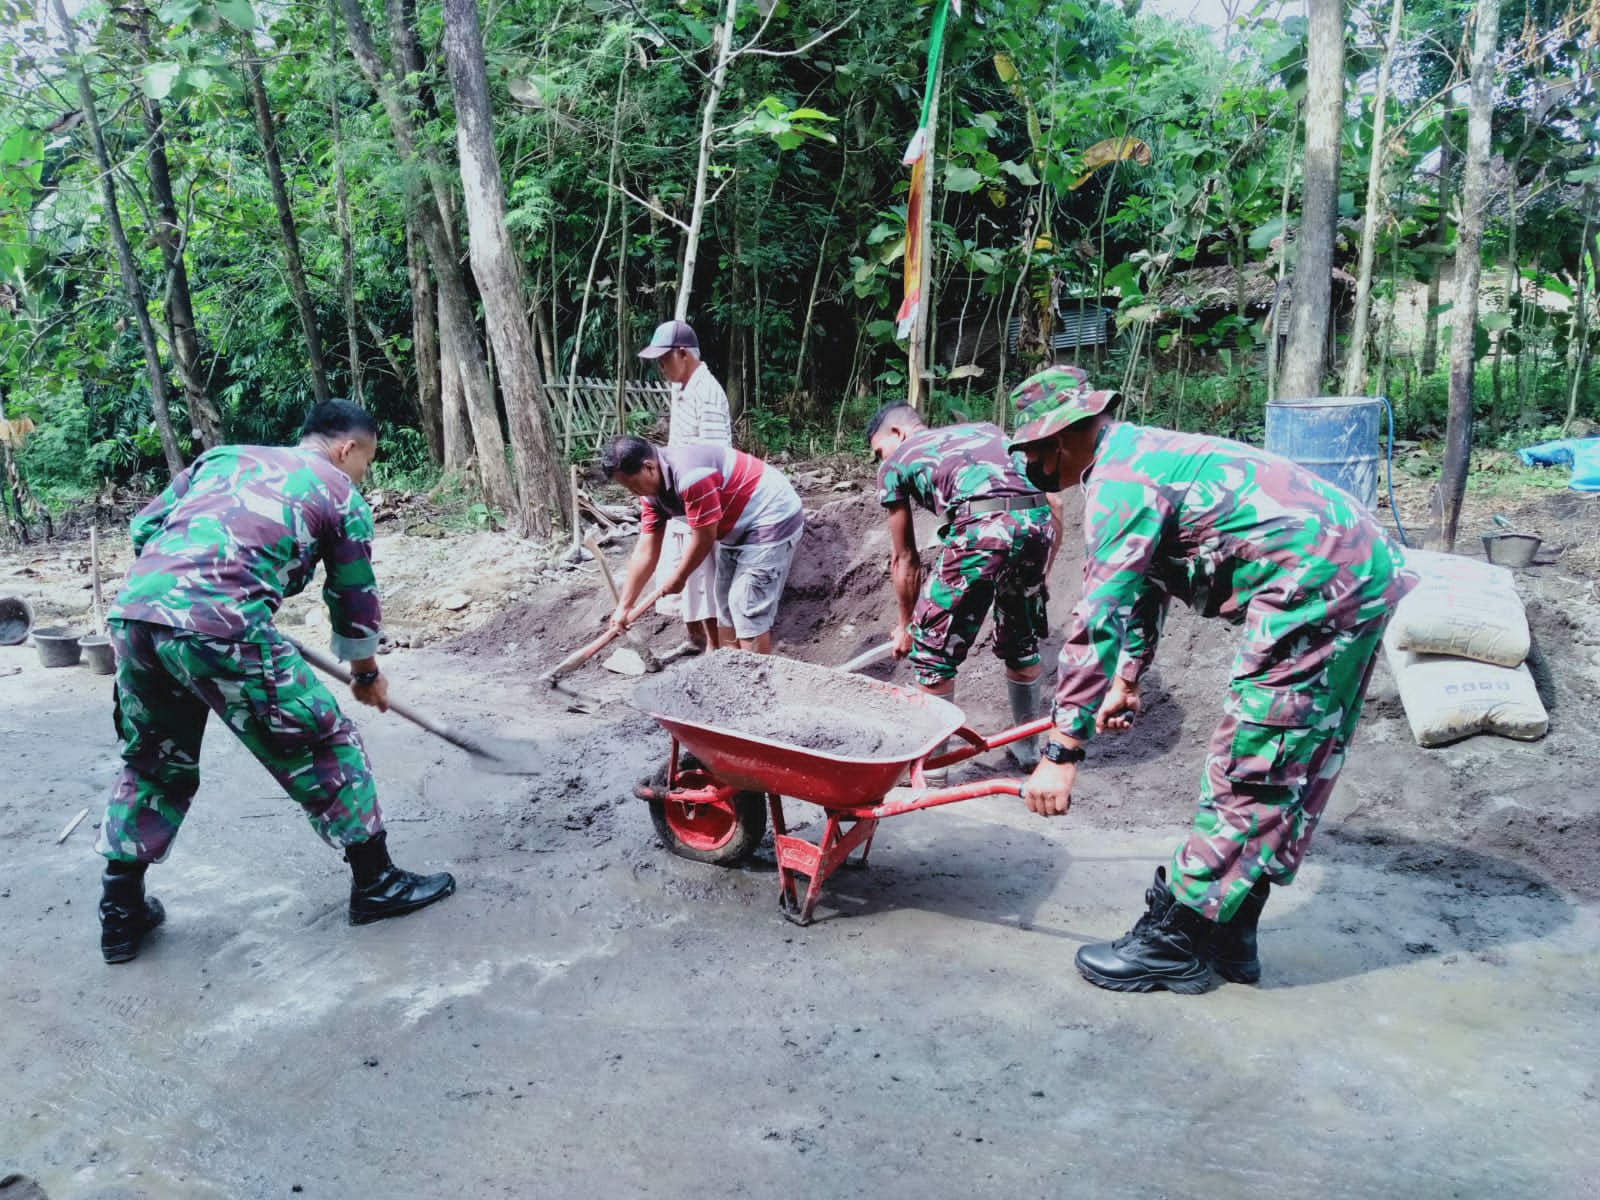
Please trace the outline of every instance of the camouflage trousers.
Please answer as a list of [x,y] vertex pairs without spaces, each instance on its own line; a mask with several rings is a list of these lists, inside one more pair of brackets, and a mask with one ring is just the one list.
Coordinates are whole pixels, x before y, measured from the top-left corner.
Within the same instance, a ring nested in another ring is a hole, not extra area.
[[1258,669],[1245,677],[1235,673],[1224,718],[1212,735],[1201,783],[1199,808],[1189,838],[1174,852],[1168,879],[1175,897],[1217,922],[1229,921],[1261,876],[1283,885],[1293,880],[1340,775],[1380,646],[1388,613],[1347,631],[1303,626],[1277,644],[1276,654],[1248,656]]
[[909,657],[917,683],[930,687],[954,678],[992,607],[995,621],[994,651],[1012,669],[1039,664],[1039,641],[1048,633],[1046,569],[1056,536],[1047,506],[1037,508],[977,515],[951,524],[915,609],[909,631],[914,645]]
[[108,806],[95,849],[110,860],[154,862],[166,857],[199,784],[198,760],[208,713],[216,712],[304,811],[318,835],[335,847],[368,840],[383,829],[373,777],[358,732],[294,648],[270,626],[259,626],[239,639],[219,639],[138,621],[111,621],[109,630],[116,650],[117,721],[124,764]]

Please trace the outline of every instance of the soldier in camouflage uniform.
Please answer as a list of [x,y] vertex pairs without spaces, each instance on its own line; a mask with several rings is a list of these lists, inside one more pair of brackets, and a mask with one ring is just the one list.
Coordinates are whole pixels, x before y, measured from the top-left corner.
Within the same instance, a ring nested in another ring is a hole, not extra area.
[[1416,580],[1371,514],[1346,493],[1286,459],[1219,438],[1142,427],[1111,419],[1115,392],[1089,390],[1081,377],[1053,368],[1024,381],[1017,394],[1026,405],[1010,446],[1025,453],[1028,479],[1045,491],[1084,486],[1085,584],[1061,650],[1052,736],[1024,794],[1029,809],[1049,816],[1067,811],[1083,747],[1097,730],[1125,728],[1140,709],[1139,682],[1154,655],[1170,597],[1244,627],[1222,718],[1208,749],[1194,828],[1146,893],[1147,910],[1126,937],[1079,950],[1076,964],[1089,981],[1114,990],[1202,992],[1221,978],[1254,984],[1261,976],[1255,929],[1272,883],[1291,883],[1340,773],[1389,614]]
[[208,712],[216,712],[302,808],[319,836],[343,851],[353,873],[349,919],[358,924],[407,913],[450,894],[455,882],[448,873],[420,877],[391,864],[370,766],[355,727],[271,620],[285,597],[302,591],[322,561],[334,652],[351,663],[356,699],[386,710],[386,684],[377,667],[380,609],[370,556],[372,513],[357,489],[377,450],[377,426],[369,414],[345,400],[330,400],[310,411],[297,448],[226,446],[204,454],[132,521],[133,567],[107,618],[117,657],[117,721],[124,762],[95,847],[107,860],[100,911],[105,961],[127,962],[164,915],[160,902],[143,894],[146,867],[165,858],[199,784],[198,757]]
[[[920,689],[948,698],[954,694],[955,677],[992,606],[995,622],[994,650],[1005,664],[1011,709],[1018,724],[1040,716],[1040,640],[1047,631],[1046,574],[1060,530],[1044,495],[1024,479],[999,427],[975,422],[930,430],[910,406],[892,403],[879,411],[867,427],[867,441],[879,465],[879,500],[887,510],[892,552],[891,570],[901,619],[894,635],[896,657],[909,657]],[[923,586],[910,503],[944,517],[938,561]],[[1011,743],[1011,753],[1026,768],[1038,762],[1037,737]]]

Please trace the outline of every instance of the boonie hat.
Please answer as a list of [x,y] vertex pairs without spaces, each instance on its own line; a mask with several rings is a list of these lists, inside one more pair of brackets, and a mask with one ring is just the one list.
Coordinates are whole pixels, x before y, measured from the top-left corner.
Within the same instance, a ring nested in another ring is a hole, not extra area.
[[697,337],[693,330],[685,321],[670,320],[659,324],[646,347],[637,352],[639,358],[649,360],[660,358],[670,350],[679,348],[692,350],[698,353],[699,345]]
[[1016,427],[1008,444],[1008,449],[1015,450],[1029,443],[1049,438],[1078,421],[1099,414],[1122,397],[1116,390],[1089,390],[1087,373],[1077,366],[1059,366],[1046,369],[1026,379],[1010,394],[1013,405],[1018,412]]

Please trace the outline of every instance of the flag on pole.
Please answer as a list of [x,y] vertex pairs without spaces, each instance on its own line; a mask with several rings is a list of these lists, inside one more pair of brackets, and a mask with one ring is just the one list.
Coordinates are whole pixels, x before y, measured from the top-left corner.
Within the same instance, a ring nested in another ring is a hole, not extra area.
[[935,0],[934,20],[930,36],[924,96],[918,127],[909,141],[902,162],[912,168],[907,200],[907,223],[905,249],[903,260],[903,298],[897,314],[897,337],[904,339],[910,335],[921,306],[925,280],[925,264],[922,257],[923,233],[926,221],[929,180],[927,176],[928,154],[934,132],[930,127],[930,115],[940,64],[948,14],[953,7],[959,16],[959,0]]

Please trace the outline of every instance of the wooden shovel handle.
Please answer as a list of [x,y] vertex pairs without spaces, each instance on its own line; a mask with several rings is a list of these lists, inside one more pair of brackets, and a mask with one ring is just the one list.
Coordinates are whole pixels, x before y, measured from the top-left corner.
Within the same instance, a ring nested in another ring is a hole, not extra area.
[[[481,754],[486,752],[471,739],[441,724],[403,702],[390,697],[387,702],[389,710],[428,732],[470,753]],[[347,685],[352,682],[352,674],[344,664],[320,651],[287,637],[287,641],[296,648],[304,659],[317,669]]]
[[[607,629],[607,631],[569,656],[541,677],[547,682],[558,680],[597,654],[626,630]],[[643,600],[627,614],[627,625],[631,625],[650,610],[663,593],[664,589],[658,588]]]

